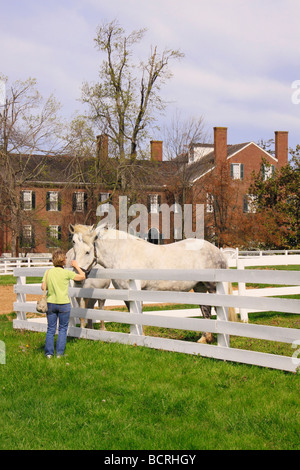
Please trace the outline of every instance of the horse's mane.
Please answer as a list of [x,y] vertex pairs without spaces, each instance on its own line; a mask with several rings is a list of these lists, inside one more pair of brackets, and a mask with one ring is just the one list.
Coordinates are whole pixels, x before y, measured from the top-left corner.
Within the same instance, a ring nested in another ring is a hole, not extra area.
[[74,233],[80,233],[84,234],[88,232],[92,232],[94,226],[91,226],[79,224],[75,224],[74,226],[73,224],[73,229]]

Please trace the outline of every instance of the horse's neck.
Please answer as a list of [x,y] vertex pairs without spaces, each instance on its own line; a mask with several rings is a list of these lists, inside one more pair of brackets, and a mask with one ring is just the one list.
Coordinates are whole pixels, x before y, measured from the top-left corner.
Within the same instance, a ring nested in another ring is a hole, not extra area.
[[120,255],[117,245],[116,241],[109,239],[103,238],[99,238],[96,240],[96,244],[97,262],[105,268],[112,269],[116,266],[116,261]]

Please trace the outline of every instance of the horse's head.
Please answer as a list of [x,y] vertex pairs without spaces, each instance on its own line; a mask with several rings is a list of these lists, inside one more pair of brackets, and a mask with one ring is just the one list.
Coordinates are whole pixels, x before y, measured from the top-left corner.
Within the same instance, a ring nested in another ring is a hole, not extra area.
[[96,262],[96,253],[95,242],[97,238],[97,234],[93,227],[89,227],[81,231],[79,228],[88,226],[78,226],[74,225],[76,226],[72,226],[72,232],[70,228],[72,234],[73,232],[72,243],[73,241],[74,258],[78,263],[82,270],[89,272],[90,270]]

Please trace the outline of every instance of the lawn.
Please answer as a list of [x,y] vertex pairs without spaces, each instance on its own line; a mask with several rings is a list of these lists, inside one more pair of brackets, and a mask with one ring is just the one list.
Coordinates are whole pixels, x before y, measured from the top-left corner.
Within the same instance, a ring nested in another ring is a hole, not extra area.
[[[15,314],[0,316],[0,339],[5,346],[5,364],[0,364],[0,422],[1,430],[0,449],[48,449],[71,450],[76,449],[109,450],[300,450],[299,433],[300,375],[276,370],[133,346],[69,338],[66,349],[66,356],[60,359],[45,360],[44,351],[45,333],[12,330],[12,320]],[[277,354],[292,355],[294,351],[291,345],[231,337],[231,346],[239,348],[260,350]],[[270,312],[250,315],[250,322],[299,328],[298,316]],[[171,335],[195,342],[195,333],[175,330],[152,330],[146,334]],[[116,325],[106,325],[114,330]],[[127,325],[118,326],[126,330]]]
[[0,365],[0,403],[1,449],[96,449],[135,450],[256,449],[299,449],[299,375],[257,367],[218,361],[211,359],[124,345],[68,338],[65,358],[46,360],[43,353],[45,334],[13,330],[11,319],[4,315],[0,319],[0,337],[6,347],[6,364]]

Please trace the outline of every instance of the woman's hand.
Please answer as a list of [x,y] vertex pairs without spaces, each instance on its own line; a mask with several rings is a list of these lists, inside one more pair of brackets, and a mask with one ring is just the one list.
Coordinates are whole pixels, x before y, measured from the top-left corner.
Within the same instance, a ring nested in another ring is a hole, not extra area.
[[81,281],[85,279],[86,278],[85,274],[81,269],[79,266],[77,261],[76,260],[72,260],[71,263],[72,266],[77,270],[78,274],[77,273],[74,279],[76,281]]

